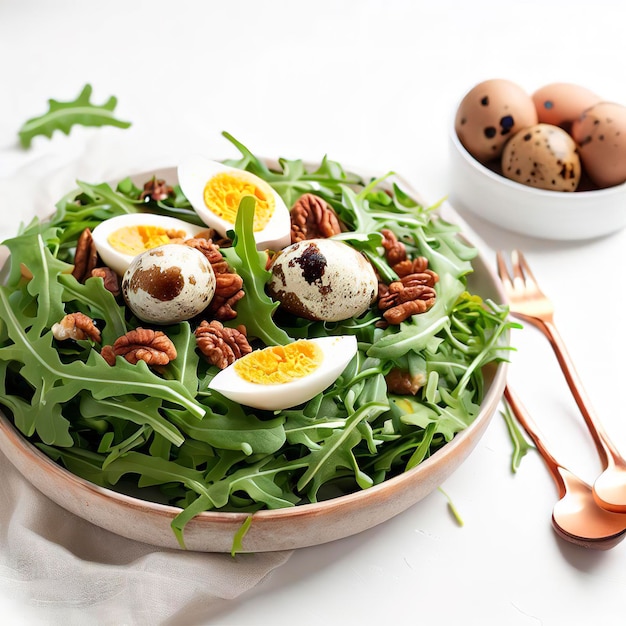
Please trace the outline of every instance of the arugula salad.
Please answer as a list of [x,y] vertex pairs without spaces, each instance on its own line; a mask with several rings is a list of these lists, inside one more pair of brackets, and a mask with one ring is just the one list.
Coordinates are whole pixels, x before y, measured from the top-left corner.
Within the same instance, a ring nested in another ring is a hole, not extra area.
[[[363,314],[336,321],[306,319],[286,310],[268,294],[273,251],[257,250],[252,232],[255,202],[243,199],[228,243],[219,245],[224,259],[242,281],[244,296],[233,305],[237,316],[222,323],[227,328],[244,328],[253,349],[287,345],[297,340],[341,336],[355,337],[355,356],[328,387],[303,403],[279,409],[256,409],[230,399],[210,386],[221,369],[204,358],[194,334],[203,315],[162,326],[146,324],[133,313],[122,295],[111,292],[100,275],[79,282],[72,273],[80,234],[116,216],[141,213],[171,216],[197,226],[204,225],[178,183],[162,197],[148,195],[128,177],[117,184],[77,182],[78,188],[61,199],[49,221],[34,220],[5,242],[11,254],[0,291],[0,404],[20,432],[49,457],[77,475],[103,487],[127,491],[181,507],[172,527],[182,545],[185,523],[203,511],[244,512],[298,506],[368,488],[419,465],[469,425],[478,415],[485,388],[484,367],[505,359],[509,324],[505,307],[468,292],[467,281],[477,251],[460,238],[458,227],[443,220],[433,207],[423,207],[388,176],[367,181],[325,157],[318,166],[308,167],[301,161],[282,159],[272,168],[225,132],[242,155],[226,164],[265,180],[290,208],[306,193],[325,201],[344,228],[332,237],[352,247],[371,264],[381,284],[398,279],[385,249],[383,232],[391,232],[403,245],[409,258],[423,257],[437,277],[433,306],[396,323],[387,323],[375,299]],[[130,331],[146,326],[163,331],[174,345],[176,357],[159,367],[118,357],[113,364],[102,357],[103,348]],[[81,313],[93,320],[101,335],[101,344],[84,337],[61,342],[51,330],[66,314]],[[406,394],[389,387],[390,373],[400,371],[421,382]]]

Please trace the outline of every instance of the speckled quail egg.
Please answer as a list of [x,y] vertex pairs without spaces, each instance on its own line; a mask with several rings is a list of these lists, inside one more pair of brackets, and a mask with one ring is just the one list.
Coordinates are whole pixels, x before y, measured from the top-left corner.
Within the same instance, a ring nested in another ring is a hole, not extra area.
[[291,242],[291,227],[289,211],[279,194],[266,182],[252,173],[198,156],[194,156],[187,159],[178,166],[179,184],[184,194],[205,224],[213,228],[223,236],[233,229],[241,199],[245,196],[253,196],[256,202],[253,229],[257,248],[261,250],[266,249],[279,250]]
[[480,83],[471,89],[463,98],[458,108],[455,119],[455,132],[466,150],[476,159],[483,163],[500,157],[504,146],[508,139],[521,129],[538,123],[537,114],[532,98],[521,87],[510,81],[502,79],[492,79]]
[[626,182],[626,107],[620,104],[609,102],[601,102],[583,112],[582,116],[572,124],[572,134],[576,142],[586,172],[591,180],[598,186],[602,188],[617,185]]
[[585,110],[601,101],[600,97],[587,88],[571,83],[551,83],[536,90],[531,96],[537,110],[539,122],[560,126],[569,132],[571,125]]
[[502,155],[502,172],[507,178],[532,187],[556,191],[575,191],[579,183],[581,175],[581,165],[575,143],[569,134],[559,127],[547,124],[537,124],[537,125],[521,130],[508,141]]
[[209,384],[209,389],[215,390],[231,400],[250,407],[267,410],[279,410],[296,406],[309,400],[329,387],[340,375],[357,352],[357,342],[355,336],[343,335],[299,340],[285,346],[273,346],[254,351],[242,357],[215,375]]
[[157,324],[170,324],[187,320],[202,312],[209,304],[215,292],[216,280],[211,264],[202,252],[189,246],[178,244],[166,244],[146,251],[135,257],[126,271],[122,280],[122,293],[131,311],[142,321]]
[[175,241],[191,238],[206,232],[207,228],[191,224],[179,219],[163,215],[143,213],[133,213],[116,216],[104,221],[95,227],[92,234],[94,244],[102,261],[119,275],[123,275],[133,259],[139,254],[149,249]]
[[312,239],[295,243],[287,247],[275,258],[270,267],[272,276],[268,284],[268,292],[271,297],[279,301],[284,309],[297,316],[313,320],[338,321],[361,315],[368,309],[377,294],[378,284],[376,275],[371,265],[362,254],[345,243],[331,239]]

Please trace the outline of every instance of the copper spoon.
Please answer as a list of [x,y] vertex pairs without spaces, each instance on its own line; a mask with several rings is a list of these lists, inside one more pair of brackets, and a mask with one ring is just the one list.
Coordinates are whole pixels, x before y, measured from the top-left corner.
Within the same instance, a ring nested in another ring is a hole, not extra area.
[[553,528],[559,537],[578,546],[600,550],[610,549],[622,541],[626,535],[626,515],[609,511],[603,508],[596,503],[591,486],[586,483],[556,461],[545,445],[545,440],[519,399],[507,386],[504,395],[515,416],[534,442],[557,486],[560,498],[553,508],[552,519]]

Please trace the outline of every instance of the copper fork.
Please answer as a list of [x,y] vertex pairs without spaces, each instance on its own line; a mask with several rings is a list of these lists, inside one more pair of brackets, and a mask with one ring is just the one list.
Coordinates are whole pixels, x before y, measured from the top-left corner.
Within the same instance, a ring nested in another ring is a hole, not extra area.
[[515,249],[511,255],[512,273],[509,273],[503,252],[497,252],[497,264],[498,272],[508,299],[511,314],[535,326],[549,339],[569,387],[578,406],[597,448],[605,469],[594,484],[594,497],[601,506],[615,512],[626,512],[626,461],[620,454],[602,425],[592,406],[563,340],[554,322],[554,307],[551,301],[541,290],[523,254]]

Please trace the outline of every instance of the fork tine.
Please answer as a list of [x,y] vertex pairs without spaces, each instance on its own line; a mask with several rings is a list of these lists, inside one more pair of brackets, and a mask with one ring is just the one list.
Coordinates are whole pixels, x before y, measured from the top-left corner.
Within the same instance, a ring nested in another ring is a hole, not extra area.
[[515,279],[520,280],[523,284],[525,278],[523,265],[524,263],[524,258],[522,253],[519,249],[514,249],[511,254],[511,260],[513,272]]
[[534,286],[537,286],[538,284],[529,265],[528,264],[525,257],[522,252],[518,250],[513,250],[513,261],[514,271],[518,272],[520,277],[524,278],[527,284],[532,282]]
[[504,256],[504,253],[501,251],[497,251],[496,255],[497,263],[497,268],[498,274],[505,287],[508,285],[511,285],[511,279]]

